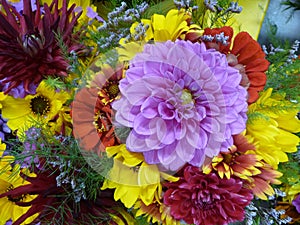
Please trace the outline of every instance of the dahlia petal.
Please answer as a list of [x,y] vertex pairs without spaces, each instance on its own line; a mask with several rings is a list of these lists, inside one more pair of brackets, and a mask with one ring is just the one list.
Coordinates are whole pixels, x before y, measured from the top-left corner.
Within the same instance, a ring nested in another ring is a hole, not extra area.
[[136,131],[138,134],[145,135],[150,135],[155,133],[155,130],[151,129],[150,126],[150,122],[151,120],[146,118],[141,114],[139,114],[134,120],[133,127]]
[[158,101],[153,97],[148,97],[143,103],[141,106],[141,111],[142,115],[146,118],[151,119],[157,116],[158,114],[156,108],[158,104]]
[[131,84],[128,85],[126,89],[127,90],[122,91],[122,94],[126,93],[127,96],[131,96],[129,100],[128,98],[128,102],[132,105],[137,105],[135,104],[141,105],[141,104],[150,94],[151,93],[148,89],[146,84],[145,84],[144,80],[140,79]]
[[157,164],[161,162],[159,157],[158,156],[158,152],[160,151],[156,150],[151,150],[149,151],[143,152],[144,158],[145,156],[145,161],[149,164]]
[[163,165],[167,165],[174,161],[176,159],[177,155],[175,153],[175,148],[177,144],[177,142],[174,142],[170,145],[168,145],[164,147],[164,148],[159,151],[157,151],[157,155],[159,160]]
[[129,135],[126,140],[126,145],[128,148],[128,150],[135,152],[141,152],[145,151],[150,150],[147,146],[145,141],[144,140],[144,136],[141,136],[136,133],[134,132],[136,131],[131,131]]

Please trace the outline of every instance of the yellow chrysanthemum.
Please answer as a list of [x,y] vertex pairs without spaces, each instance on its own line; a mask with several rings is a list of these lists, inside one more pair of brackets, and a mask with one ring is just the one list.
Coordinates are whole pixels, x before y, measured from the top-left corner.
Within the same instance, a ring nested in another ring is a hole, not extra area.
[[5,100],[2,103],[3,106],[2,111],[2,116],[8,120],[7,124],[11,130],[18,130],[18,135],[21,136],[25,130],[36,124],[38,122],[46,125],[48,121],[53,119],[58,113],[65,103],[69,97],[68,93],[64,92],[65,91],[57,92],[50,88],[42,81],[37,88],[35,95],[28,95],[24,98],[15,98],[11,96],[7,96]]
[[296,115],[299,110],[299,105],[293,103],[284,99],[285,96],[277,94],[272,94],[272,89],[269,89],[262,93],[259,99],[248,107],[248,120],[246,130],[246,136],[250,139],[252,139],[252,143],[255,143],[257,149],[256,153],[261,156],[264,160],[274,168],[277,169],[279,163],[288,161],[287,153],[296,152],[300,138],[290,132],[300,132],[300,122],[296,117]]
[[160,182],[162,178],[171,181],[177,181],[177,178],[171,176],[164,173],[160,172],[156,165],[150,165],[144,162],[143,154],[129,152],[126,148],[125,144],[121,144],[123,145],[108,147],[106,149],[109,157],[114,156],[114,164],[111,170],[110,170],[108,178],[105,181],[101,189],[103,190],[108,188],[115,189],[114,196],[115,200],[121,200],[127,208],[131,208],[139,198],[145,205],[149,205],[162,194],[162,187]]
[[[143,49],[143,45],[149,41],[160,42],[168,41],[169,40],[174,41],[177,39],[184,39],[195,40],[203,34],[203,30],[199,26],[195,24],[190,24],[191,18],[191,14],[184,10],[171,9],[166,16],[157,14],[152,15],[151,20],[147,19],[140,20],[147,29],[143,39],[137,40],[134,42],[125,43],[125,39],[121,39],[120,44],[121,42],[122,47],[118,49],[118,52],[121,57],[120,60],[130,60],[137,53],[141,52]],[[139,24],[138,21],[131,26],[130,31],[134,40],[135,36],[137,33],[136,29]]]
[[[20,176],[19,170],[19,165],[15,165],[13,169],[10,164],[13,160],[13,156],[5,156],[1,157],[0,164],[0,194],[4,193],[20,186],[25,185],[29,183]],[[32,200],[37,196],[29,195],[24,195],[20,196],[12,196],[4,197],[0,198],[0,224],[5,224],[10,218],[13,222],[17,220],[17,219],[28,211],[30,207],[23,207],[16,205],[16,201],[28,202]],[[23,224],[28,224],[32,222],[37,216],[36,214],[31,217],[27,218]]]

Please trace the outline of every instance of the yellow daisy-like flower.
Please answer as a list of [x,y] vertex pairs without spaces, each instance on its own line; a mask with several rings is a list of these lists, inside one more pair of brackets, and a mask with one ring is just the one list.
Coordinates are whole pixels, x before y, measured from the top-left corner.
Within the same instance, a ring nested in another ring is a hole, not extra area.
[[[122,47],[117,49],[120,56],[120,60],[129,60],[135,56],[135,54],[141,52],[143,49],[143,45],[149,41],[160,42],[168,41],[169,40],[174,41],[178,39],[196,40],[203,34],[203,30],[199,26],[195,24],[190,24],[191,18],[191,14],[184,10],[171,9],[166,16],[157,14],[152,15],[151,20],[147,19],[142,19],[141,21],[146,29],[144,39],[138,40],[134,42],[125,43],[125,39],[121,39],[120,42]],[[134,40],[137,33],[138,21],[131,26],[130,31]]]
[[296,152],[300,138],[290,132],[300,132],[300,122],[296,117],[297,113],[299,110],[299,105],[291,102],[284,99],[285,96],[277,94],[272,94],[272,89],[269,89],[262,93],[259,99],[248,107],[248,120],[246,130],[246,135],[256,146],[256,153],[262,157],[266,163],[270,164],[273,168],[277,169],[279,163],[288,161],[288,157],[286,153]]
[[103,190],[108,188],[115,189],[114,196],[115,200],[121,200],[127,208],[131,208],[139,198],[145,205],[150,205],[155,199],[159,199],[162,193],[162,187],[160,182],[162,178],[171,181],[177,181],[178,179],[167,174],[160,172],[156,165],[150,165],[144,162],[143,154],[129,152],[126,148],[125,143],[120,145],[105,148],[109,157],[114,156],[114,164],[111,170],[110,170],[108,178],[105,180],[103,185],[101,189]]
[[25,130],[36,124],[38,122],[46,125],[48,121],[53,119],[57,114],[69,97],[69,94],[63,91],[57,92],[49,87],[42,81],[37,88],[35,95],[28,95],[24,98],[15,98],[11,96],[7,96],[5,100],[2,103],[3,106],[2,111],[2,116],[8,120],[7,125],[12,130],[18,130],[18,135],[21,136]]
[[[198,25],[189,23],[191,19],[191,14],[183,9],[179,10],[173,9],[168,12],[166,16],[157,14],[154,14],[151,18],[151,20],[143,19],[141,21],[143,24],[149,27],[146,31],[145,40],[146,42],[150,40],[158,41],[159,42],[163,42],[169,40],[174,41],[179,38],[184,39],[193,32],[196,35],[201,36],[203,32]],[[135,35],[135,29],[139,23],[134,23],[131,28],[131,33]]]
[[[0,194],[4,193],[20,186],[25,185],[29,183],[20,176],[19,170],[19,165],[15,165],[13,169],[10,164],[14,158],[11,156],[5,156],[1,157],[0,164]],[[28,202],[34,199],[37,196],[29,195],[24,195],[20,196],[12,196],[4,197],[0,198],[0,224],[5,224],[10,218],[14,223],[17,219],[28,211],[30,207],[22,207],[15,204],[19,201],[24,202]],[[27,218],[23,224],[29,224],[35,219],[37,215]],[[4,150],[2,146],[0,144],[1,150]]]

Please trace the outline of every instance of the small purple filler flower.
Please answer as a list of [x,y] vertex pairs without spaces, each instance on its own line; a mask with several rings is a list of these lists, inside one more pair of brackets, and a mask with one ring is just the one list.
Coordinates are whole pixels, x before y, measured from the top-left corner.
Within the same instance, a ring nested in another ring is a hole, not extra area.
[[164,168],[172,171],[177,170],[187,162],[195,166],[202,166],[205,156],[212,157],[233,144],[232,135],[237,134],[245,129],[247,104],[245,89],[239,86],[241,76],[237,70],[229,66],[225,55],[211,49],[207,50],[204,44],[181,41],[169,42],[145,45],[143,52],[137,55],[131,62],[125,78],[120,81],[119,87],[121,94],[121,98],[113,103],[113,107],[116,111],[115,119],[117,123],[132,129],[126,141],[128,150],[134,152],[142,152],[147,163],[152,164],[161,164]]

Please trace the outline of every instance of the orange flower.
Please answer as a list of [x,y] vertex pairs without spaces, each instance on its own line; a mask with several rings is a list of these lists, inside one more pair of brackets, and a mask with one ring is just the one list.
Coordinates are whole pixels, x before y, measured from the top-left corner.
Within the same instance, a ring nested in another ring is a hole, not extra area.
[[111,119],[113,115],[113,112],[110,105],[104,105],[100,98],[98,94],[98,89],[94,88],[84,88],[78,92],[72,106],[73,131],[75,138],[79,140],[80,147],[87,151],[104,152],[106,147],[115,145],[120,143],[114,134],[114,130]]
[[247,88],[248,94],[248,103],[250,104],[256,101],[259,96],[258,92],[262,90],[266,83],[267,78],[265,72],[268,69],[269,63],[265,58],[265,54],[258,43],[246,32],[239,32],[234,39],[233,44],[230,50],[232,35],[233,37],[233,31],[231,27],[224,27],[222,28],[216,28],[212,29],[208,28],[205,29],[204,35],[213,35],[224,33],[224,36],[228,36],[227,45],[223,45],[221,42],[217,42],[214,40],[211,42],[205,41],[208,48],[215,48],[221,52],[227,55],[228,62],[230,66],[234,67],[239,70],[242,76],[241,85]]
[[89,151],[104,152],[106,147],[112,146],[120,144],[120,140],[116,137],[112,123],[113,112],[110,103],[115,100],[119,93],[118,84],[119,80],[122,78],[123,68],[115,70],[111,68],[105,68],[95,75],[90,83],[90,88],[86,87],[82,89],[76,94],[75,99],[72,105],[73,131],[75,138],[79,140],[80,147]]

